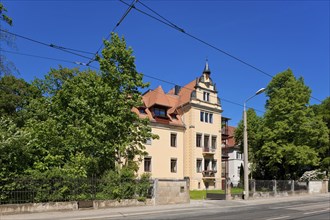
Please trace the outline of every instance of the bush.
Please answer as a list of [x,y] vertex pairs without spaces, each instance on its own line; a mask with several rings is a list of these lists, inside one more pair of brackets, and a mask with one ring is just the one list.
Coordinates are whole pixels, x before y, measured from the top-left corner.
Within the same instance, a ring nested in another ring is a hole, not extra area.
[[150,175],[146,174],[142,175],[140,181],[136,181],[136,176],[133,170],[125,167],[121,169],[116,171],[108,171],[103,177],[101,181],[99,188],[100,193],[96,194],[98,199],[114,199],[118,200],[125,199],[132,199],[137,197],[140,198],[148,196],[148,191],[150,187]]

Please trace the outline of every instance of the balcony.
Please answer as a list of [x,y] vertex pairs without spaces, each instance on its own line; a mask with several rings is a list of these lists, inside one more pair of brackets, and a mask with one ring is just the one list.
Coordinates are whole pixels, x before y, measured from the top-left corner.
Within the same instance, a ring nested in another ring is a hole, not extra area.
[[214,155],[216,151],[216,149],[214,148],[208,148],[204,147],[203,149],[203,153],[202,151],[203,155]]
[[203,179],[215,179],[215,173],[217,173],[217,171],[215,170],[205,170],[201,173],[203,174]]

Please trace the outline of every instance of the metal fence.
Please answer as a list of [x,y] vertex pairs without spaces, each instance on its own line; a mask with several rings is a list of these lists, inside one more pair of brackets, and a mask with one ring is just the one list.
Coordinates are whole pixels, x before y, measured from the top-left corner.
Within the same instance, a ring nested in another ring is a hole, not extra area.
[[[91,178],[59,178],[47,180],[43,179],[34,179],[24,178],[12,180],[13,181],[0,182],[0,204],[16,204],[25,203],[48,202],[53,202],[76,201],[80,200],[111,199],[117,198],[116,197],[115,193],[110,183],[98,178],[93,177]],[[139,188],[139,180],[136,180],[136,184],[128,184],[117,187],[117,190],[124,190],[123,194],[127,197],[137,198],[142,194],[148,198],[152,198],[153,181],[149,181],[149,186],[146,192],[141,192],[145,187]]]
[[291,192],[304,191],[308,191],[308,182],[302,182],[291,180],[250,180],[249,183],[249,191],[254,192]]

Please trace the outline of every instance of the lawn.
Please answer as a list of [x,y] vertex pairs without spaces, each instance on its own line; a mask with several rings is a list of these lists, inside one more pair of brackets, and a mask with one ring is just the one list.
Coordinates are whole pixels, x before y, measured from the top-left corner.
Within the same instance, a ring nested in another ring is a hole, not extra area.
[[[201,200],[206,198],[206,192],[212,193],[216,193],[223,194],[225,193],[224,190],[206,190],[208,191],[204,190],[191,190],[190,193],[190,199],[195,200]],[[232,194],[241,193],[243,192],[243,189],[241,188],[232,188],[231,191]]]

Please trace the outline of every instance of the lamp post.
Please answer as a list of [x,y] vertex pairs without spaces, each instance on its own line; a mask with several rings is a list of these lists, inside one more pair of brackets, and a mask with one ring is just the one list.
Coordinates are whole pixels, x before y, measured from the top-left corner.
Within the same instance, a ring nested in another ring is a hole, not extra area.
[[265,88],[261,88],[252,96],[245,101],[244,104],[243,120],[244,124],[244,163],[244,190],[245,194],[244,199],[248,199],[249,197],[249,190],[248,173],[249,172],[248,165],[248,146],[247,127],[247,122],[246,107],[246,103],[251,99],[257,95],[258,95],[264,92],[265,90]]

